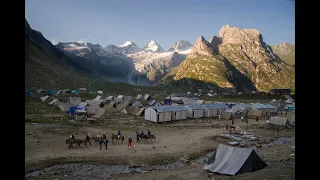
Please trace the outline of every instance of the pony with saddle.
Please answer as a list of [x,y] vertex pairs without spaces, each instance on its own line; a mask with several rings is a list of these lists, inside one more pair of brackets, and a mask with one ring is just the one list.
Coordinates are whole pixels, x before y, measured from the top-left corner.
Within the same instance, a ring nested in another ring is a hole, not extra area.
[[78,148],[79,147],[80,147],[81,144],[85,144],[83,145],[87,146],[87,139],[82,140],[80,139],[73,139],[73,140],[69,138],[69,139],[66,140],[66,144],[69,144],[69,149],[72,148],[73,148],[73,144],[76,144]]
[[113,133],[111,137],[113,146],[114,145],[116,140],[117,143],[120,142],[121,139],[122,144],[124,140],[124,136],[122,135],[120,135],[119,139],[118,136],[114,134]]
[[156,138],[155,136],[150,134],[151,135],[149,135],[142,133],[138,134],[140,133],[136,132],[137,143],[138,142],[142,141],[139,139],[143,139],[145,143],[146,142],[147,142],[148,139],[153,140],[157,139]]

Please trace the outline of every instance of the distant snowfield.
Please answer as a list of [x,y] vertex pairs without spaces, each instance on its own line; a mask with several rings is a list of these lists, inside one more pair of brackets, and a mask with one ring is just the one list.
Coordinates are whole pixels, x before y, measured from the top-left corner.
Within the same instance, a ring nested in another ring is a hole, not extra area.
[[65,52],[66,51],[71,52],[75,51],[88,50],[90,53],[91,51],[91,50],[87,45],[86,43],[83,43],[83,45],[78,44],[80,45],[78,45],[73,43],[71,44],[63,44]]
[[[169,60],[173,56],[174,52],[172,51],[163,51],[160,45],[155,42],[156,41],[151,40],[142,50],[132,41],[128,41],[123,44],[119,46],[109,45],[104,48],[100,47],[98,52],[96,53],[100,56],[114,56],[132,59],[136,70],[141,73],[145,73],[145,67],[154,64],[159,64],[164,63]],[[70,53],[81,54],[81,55],[92,52],[87,43],[63,43],[64,50]],[[191,53],[192,48],[182,51],[174,51],[180,54],[187,55]]]

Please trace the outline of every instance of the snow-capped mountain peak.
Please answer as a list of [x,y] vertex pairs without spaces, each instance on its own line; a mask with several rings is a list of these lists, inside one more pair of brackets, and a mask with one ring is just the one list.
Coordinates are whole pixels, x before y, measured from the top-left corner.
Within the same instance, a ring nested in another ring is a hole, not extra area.
[[133,54],[141,51],[141,50],[134,42],[130,41],[126,41],[124,44],[119,46],[119,49],[120,47],[122,53],[125,54]]
[[143,49],[144,51],[159,52],[163,52],[163,50],[161,46],[156,42],[153,40],[151,40]]
[[192,49],[193,46],[189,41],[185,40],[181,40],[173,44],[173,46],[167,51],[177,51],[175,52],[190,50],[188,49]]
[[133,45],[134,45],[136,44],[131,41],[126,41],[125,43],[119,46],[120,47],[125,47]]

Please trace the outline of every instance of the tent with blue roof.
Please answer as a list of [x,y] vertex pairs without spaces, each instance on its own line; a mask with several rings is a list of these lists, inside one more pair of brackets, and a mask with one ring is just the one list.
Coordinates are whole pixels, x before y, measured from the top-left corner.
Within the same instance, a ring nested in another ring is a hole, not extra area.
[[68,114],[75,115],[76,114],[77,106],[70,106],[68,113]]

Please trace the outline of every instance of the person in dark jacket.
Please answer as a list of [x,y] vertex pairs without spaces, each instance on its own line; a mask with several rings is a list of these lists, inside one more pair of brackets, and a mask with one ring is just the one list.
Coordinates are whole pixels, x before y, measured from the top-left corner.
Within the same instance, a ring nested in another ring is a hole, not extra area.
[[148,134],[150,137],[151,133],[150,130],[148,128]]
[[121,135],[120,131],[119,129],[117,136],[119,140]]
[[91,139],[89,135],[90,133],[86,135],[86,137],[87,143],[88,141],[91,146],[90,138]]
[[106,149],[107,150],[108,139],[105,139],[104,142]]
[[100,151],[102,149],[102,145],[103,141],[101,136],[99,135],[97,135],[99,146],[100,144]]

